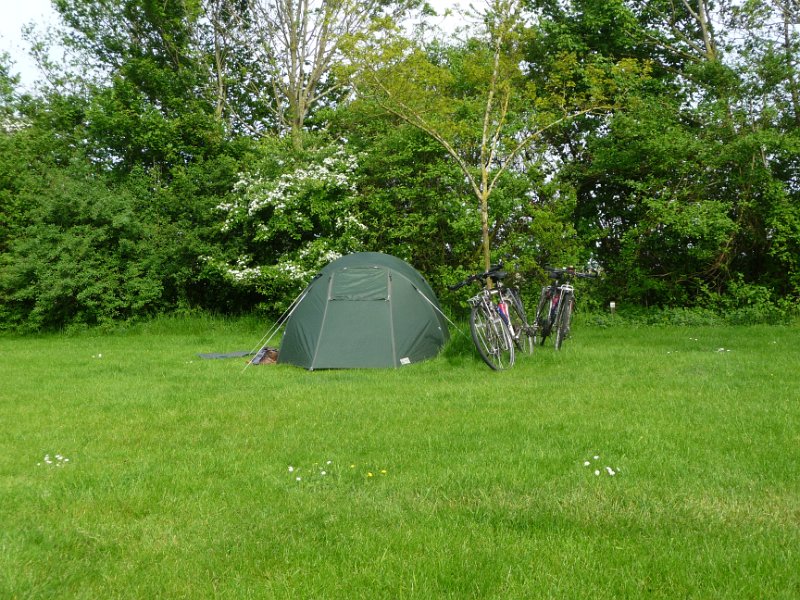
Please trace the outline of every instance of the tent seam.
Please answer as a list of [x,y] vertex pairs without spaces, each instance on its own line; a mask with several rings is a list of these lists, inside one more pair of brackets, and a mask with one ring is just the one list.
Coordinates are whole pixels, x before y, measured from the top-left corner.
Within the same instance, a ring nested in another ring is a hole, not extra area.
[[392,356],[394,368],[398,368],[396,347],[395,332],[394,316],[392,294],[392,270],[388,268],[386,269],[387,279],[388,302],[391,342]]
[[314,370],[316,363],[319,348],[321,344],[327,318],[329,305],[331,301],[331,294],[335,273],[332,273],[329,278],[329,283],[326,298],[322,321],[320,327],[320,334],[317,339],[317,342],[312,359],[310,370]]

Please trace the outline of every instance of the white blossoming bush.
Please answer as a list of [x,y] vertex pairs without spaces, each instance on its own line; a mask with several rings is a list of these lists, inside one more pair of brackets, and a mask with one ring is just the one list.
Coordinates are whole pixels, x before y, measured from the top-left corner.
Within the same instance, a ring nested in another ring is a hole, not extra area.
[[237,285],[245,286],[264,294],[279,306],[289,303],[322,266],[344,254],[363,249],[367,226],[362,220],[355,178],[358,160],[344,145],[330,146],[308,152],[301,158],[293,158],[290,152],[273,142],[265,148],[265,156],[250,172],[242,173],[234,189],[234,200],[217,206],[223,218],[222,229],[242,251],[232,260],[208,258],[209,263],[223,272],[228,279]]

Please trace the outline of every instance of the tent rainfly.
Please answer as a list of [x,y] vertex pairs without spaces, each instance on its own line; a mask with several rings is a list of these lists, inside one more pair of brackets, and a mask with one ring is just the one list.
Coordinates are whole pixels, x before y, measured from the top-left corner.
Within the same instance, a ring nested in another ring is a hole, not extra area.
[[311,282],[288,317],[277,361],[310,369],[379,368],[404,366],[435,356],[448,339],[448,327],[435,295],[426,281],[411,265],[396,257],[379,253],[366,252],[347,255],[327,264]]

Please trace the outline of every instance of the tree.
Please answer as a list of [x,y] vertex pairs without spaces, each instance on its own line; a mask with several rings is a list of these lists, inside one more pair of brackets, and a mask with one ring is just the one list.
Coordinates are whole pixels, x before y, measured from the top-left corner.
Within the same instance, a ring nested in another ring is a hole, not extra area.
[[318,147],[295,151],[290,140],[273,136],[260,139],[259,157],[240,174],[232,196],[216,208],[222,217],[221,234],[225,242],[208,261],[210,267],[225,276],[233,285],[245,290],[256,290],[279,314],[320,268],[341,255],[364,249],[363,243],[369,227],[362,221],[362,206],[355,179],[358,160],[347,145],[319,139]]
[[224,142],[224,130],[214,111],[214,100],[206,93],[209,77],[205,55],[200,52],[197,30],[201,15],[199,0],[136,1],[130,0],[57,0],[56,5],[67,29],[64,34],[65,44],[79,53],[83,61],[106,78],[97,82],[87,81],[83,96],[89,100],[84,121],[88,144],[95,160],[106,168],[125,174],[136,167],[155,168],[167,178],[171,167],[214,155]]
[[[158,306],[168,308],[200,304],[217,308],[234,305],[240,296],[229,288],[198,257],[213,254],[218,238],[214,208],[226,199],[249,153],[250,141],[230,135],[210,88],[211,70],[204,37],[209,31],[199,2],[178,0],[135,2],[127,0],[64,0],[57,3],[65,24],[66,44],[95,76],[76,80],[78,86],[49,85],[35,102],[30,102],[26,115],[32,126],[13,139],[17,147],[35,142],[42,146],[25,151],[30,161],[18,164],[14,178],[48,181],[54,174],[38,172],[54,162],[53,169],[74,168],[76,175],[62,174],[63,188],[81,197],[65,198],[89,212],[105,210],[108,195],[116,192],[127,201],[140,226],[132,230],[122,244],[140,243],[135,260],[139,267],[158,278],[161,289]],[[16,198],[25,197],[41,223],[47,224],[45,205],[51,202],[50,193],[37,193],[38,187],[14,182]],[[39,237],[44,252],[58,237]],[[103,248],[108,257],[116,252],[112,244]],[[75,265],[90,268],[89,261],[76,261]],[[117,205],[120,214],[128,209]]]
[[632,0],[631,6],[642,22],[652,26],[646,29],[646,39],[653,44],[666,50],[676,57],[693,61],[703,60],[714,61],[719,59],[719,48],[711,15],[712,11],[712,3],[708,0],[682,0],[675,2],[668,0]]
[[6,250],[9,242],[19,231],[25,222],[25,208],[18,191],[28,183],[29,173],[18,167],[18,161],[23,154],[19,151],[21,145],[19,133],[26,128],[25,119],[19,114],[20,102],[17,91],[20,77],[12,75],[10,57],[4,53],[0,53],[0,254]]
[[543,88],[531,85],[525,69],[524,51],[526,40],[525,18],[521,3],[509,0],[491,0],[480,15],[481,27],[461,48],[435,44],[425,49],[404,38],[379,41],[357,47],[354,57],[359,69],[357,89],[360,95],[371,99],[384,109],[435,139],[458,165],[479,205],[482,261],[486,269],[490,266],[492,238],[501,231],[490,218],[490,199],[497,191],[506,173],[520,168],[523,155],[549,129],[603,106],[605,73],[590,66],[586,71],[588,87],[573,95],[561,86],[565,72],[578,66],[566,55],[558,65],[558,69]]
[[[164,306],[162,266],[155,263],[151,237],[154,232],[146,217],[136,213],[141,206],[130,190],[123,187],[99,185],[96,179],[81,172],[80,166],[49,171],[45,189],[38,190],[37,204],[28,213],[28,221],[20,235],[13,239],[7,252],[0,256],[0,326],[32,330],[57,328],[72,324],[98,324],[152,315]],[[29,199],[34,190],[24,190],[24,196]]]
[[[254,36],[256,44],[252,49],[252,62],[263,66],[266,76],[264,80],[247,80],[247,90],[266,106],[281,129],[289,132],[295,149],[301,150],[305,123],[313,109],[336,101],[342,95],[341,84],[332,75],[334,68],[343,58],[342,49],[382,21],[390,22],[401,17],[413,6],[419,3],[414,0],[387,2],[383,0],[247,0],[249,16],[252,21],[243,31]],[[240,43],[250,42],[244,39]]]
[[[613,13],[593,0],[575,0],[567,10],[550,12],[542,47],[553,49],[571,44],[583,53],[612,52],[611,60],[633,55],[652,64],[652,79],[637,87],[607,124],[578,131],[559,131],[565,164],[560,177],[574,186],[577,196],[575,224],[586,245],[591,246],[606,269],[615,294],[640,303],[666,305],[717,302],[726,297],[748,298],[748,286],[764,290],[773,299],[797,292],[797,265],[793,258],[798,220],[795,208],[797,161],[789,157],[797,142],[791,88],[797,80],[796,61],[786,54],[797,50],[783,36],[783,14],[771,2],[717,3],[713,8],[708,2],[627,2]],[[604,40],[583,34],[584,28],[604,31]],[[608,44],[608,40],[626,40],[631,42]],[[635,19],[620,18],[626,10]]]

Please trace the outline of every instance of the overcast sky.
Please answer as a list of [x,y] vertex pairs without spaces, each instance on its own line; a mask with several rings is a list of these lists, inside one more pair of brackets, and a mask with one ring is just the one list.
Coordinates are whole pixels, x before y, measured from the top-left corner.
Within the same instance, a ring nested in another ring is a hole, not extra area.
[[55,22],[54,12],[49,0],[3,0],[2,17],[0,17],[0,51],[8,53],[14,62],[13,71],[22,75],[24,85],[29,86],[37,79],[38,73],[33,62],[29,57],[29,45],[23,41],[21,33],[23,26],[34,21],[42,31],[47,25]]

